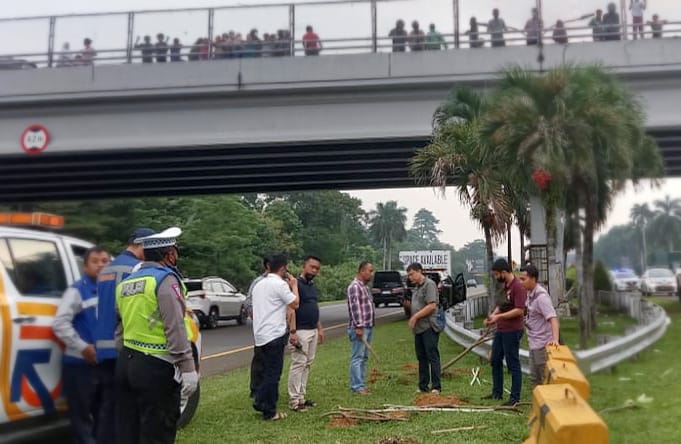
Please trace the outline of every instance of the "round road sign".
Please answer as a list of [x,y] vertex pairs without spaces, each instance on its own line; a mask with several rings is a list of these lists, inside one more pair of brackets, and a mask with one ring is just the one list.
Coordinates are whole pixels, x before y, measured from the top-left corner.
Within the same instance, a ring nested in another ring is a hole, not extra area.
[[47,128],[41,125],[31,125],[23,131],[20,140],[22,149],[27,153],[31,155],[41,154],[49,144],[50,138]]

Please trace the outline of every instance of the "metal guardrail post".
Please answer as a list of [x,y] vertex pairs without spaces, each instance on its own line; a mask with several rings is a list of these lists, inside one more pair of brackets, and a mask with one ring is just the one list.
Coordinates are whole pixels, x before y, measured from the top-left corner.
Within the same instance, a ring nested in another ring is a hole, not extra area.
[[626,8],[627,3],[626,0],[620,0],[620,28],[622,32],[622,40],[628,40],[628,31],[629,31],[628,27],[627,6]]
[[212,58],[214,47],[213,39],[214,31],[214,9],[209,7],[208,12],[208,54],[209,58]]
[[289,4],[289,24],[290,54],[291,56],[295,56],[295,4]]
[[48,61],[47,66],[51,68],[53,66],[54,56],[54,45],[55,37],[56,17],[52,15],[49,19],[49,24],[48,47]]
[[458,49],[460,46],[460,15],[459,0],[453,0],[453,9],[454,31],[454,47]]
[[376,53],[378,48],[377,29],[377,0],[371,0],[371,6],[370,4],[371,12],[371,28],[372,32],[371,36],[372,42],[372,53]]
[[129,12],[127,16],[128,20],[127,27],[127,32],[126,55],[126,59],[127,63],[132,63],[132,60],[134,45],[133,37],[134,33],[134,20],[135,16],[134,12]]

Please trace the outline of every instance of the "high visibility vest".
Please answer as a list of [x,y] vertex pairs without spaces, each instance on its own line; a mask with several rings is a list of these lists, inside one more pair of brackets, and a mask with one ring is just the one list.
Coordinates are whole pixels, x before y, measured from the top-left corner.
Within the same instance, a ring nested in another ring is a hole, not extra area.
[[[123,342],[126,347],[145,353],[156,354],[167,354],[167,340],[165,335],[163,323],[160,317],[157,296],[157,289],[160,284],[169,274],[173,274],[178,279],[183,297],[186,298],[187,290],[181,279],[169,269],[161,266],[145,267],[134,273],[120,283],[116,288],[116,303],[122,321],[123,331]],[[184,322],[188,340],[195,340],[196,331],[193,320],[185,315]]]

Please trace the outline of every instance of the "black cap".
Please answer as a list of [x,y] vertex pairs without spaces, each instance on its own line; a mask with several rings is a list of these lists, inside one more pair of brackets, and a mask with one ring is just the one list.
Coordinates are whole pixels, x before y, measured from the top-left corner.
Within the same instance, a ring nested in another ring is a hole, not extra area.
[[[141,237],[142,238],[155,234],[157,233],[153,229],[141,227],[143,228],[138,228],[133,231],[130,235],[128,239],[128,244],[141,244]],[[140,241],[135,242],[138,238]]]
[[492,267],[492,271],[493,271],[502,272],[500,271],[512,272],[512,270],[509,264],[506,259],[500,258],[495,261]]

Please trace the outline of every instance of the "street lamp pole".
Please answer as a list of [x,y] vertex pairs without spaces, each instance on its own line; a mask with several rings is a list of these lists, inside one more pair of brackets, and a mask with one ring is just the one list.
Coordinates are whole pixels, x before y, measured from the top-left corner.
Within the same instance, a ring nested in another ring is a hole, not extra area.
[[645,232],[646,230],[646,223],[645,220],[641,226],[642,244],[643,249],[642,268],[643,266],[642,273],[646,272],[647,266],[647,245]]

